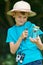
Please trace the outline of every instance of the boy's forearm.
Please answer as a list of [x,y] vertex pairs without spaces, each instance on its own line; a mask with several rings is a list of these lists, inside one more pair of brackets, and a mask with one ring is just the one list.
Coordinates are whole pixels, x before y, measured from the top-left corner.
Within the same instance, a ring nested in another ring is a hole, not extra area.
[[15,45],[16,49],[15,47],[16,51],[19,47],[22,41],[22,37],[20,37],[16,43]]
[[16,43],[12,46],[11,51],[12,54],[16,54],[15,53],[19,47],[21,42],[22,42],[22,37],[20,37]]
[[42,50],[43,50],[43,43],[41,42],[37,42],[39,43],[36,43],[39,49]]

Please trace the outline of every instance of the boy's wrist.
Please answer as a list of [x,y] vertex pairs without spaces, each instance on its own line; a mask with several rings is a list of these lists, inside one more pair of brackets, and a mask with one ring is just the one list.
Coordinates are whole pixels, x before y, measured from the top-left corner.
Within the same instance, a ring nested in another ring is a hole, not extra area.
[[21,37],[20,37],[22,41],[23,39],[22,35]]
[[35,43],[38,45],[42,45],[42,43],[43,42],[39,41]]

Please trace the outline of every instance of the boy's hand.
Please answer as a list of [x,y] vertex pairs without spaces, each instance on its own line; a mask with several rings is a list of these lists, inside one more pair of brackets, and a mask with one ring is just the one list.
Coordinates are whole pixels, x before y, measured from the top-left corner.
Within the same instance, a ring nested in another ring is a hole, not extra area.
[[27,38],[28,34],[28,30],[24,30],[21,36],[23,40],[24,39]]
[[36,43],[36,44],[40,50],[43,50],[43,45],[41,40],[39,36],[35,39],[31,38],[30,39],[31,41],[35,43]]
[[36,43],[41,43],[41,40],[39,36],[36,38],[30,38],[30,39],[32,42],[38,44]]

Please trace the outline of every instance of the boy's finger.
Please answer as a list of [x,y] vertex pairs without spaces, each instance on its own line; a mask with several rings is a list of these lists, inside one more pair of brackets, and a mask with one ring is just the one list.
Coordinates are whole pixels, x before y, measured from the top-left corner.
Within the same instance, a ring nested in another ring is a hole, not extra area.
[[34,40],[30,37],[29,39],[33,42]]

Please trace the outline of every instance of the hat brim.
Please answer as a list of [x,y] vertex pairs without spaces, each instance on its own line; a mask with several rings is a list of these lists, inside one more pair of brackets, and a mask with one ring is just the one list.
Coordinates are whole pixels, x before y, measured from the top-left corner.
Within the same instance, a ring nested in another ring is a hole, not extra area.
[[31,17],[36,16],[36,12],[32,11],[24,10],[13,10],[13,9],[9,11],[8,10],[7,15],[13,16],[15,12],[27,12],[28,13],[28,17]]

